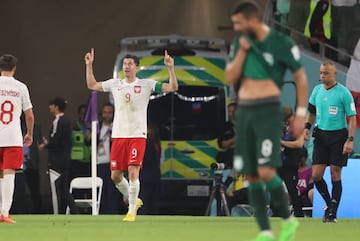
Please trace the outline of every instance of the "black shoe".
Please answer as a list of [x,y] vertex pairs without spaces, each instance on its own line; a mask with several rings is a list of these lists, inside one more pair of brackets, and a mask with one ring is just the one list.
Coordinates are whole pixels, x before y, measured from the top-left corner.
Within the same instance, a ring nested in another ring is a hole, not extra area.
[[336,223],[337,221],[336,216],[337,210],[338,204],[337,206],[337,202],[334,198],[331,202],[331,206],[329,216],[329,221],[327,222],[331,222]]
[[330,213],[328,217],[327,223],[328,222],[337,223],[337,219],[336,216],[331,213]]
[[330,222],[329,221],[330,208],[329,207],[325,207],[324,210],[324,214],[322,220],[324,223],[326,222]]
[[328,222],[337,223],[337,220],[336,215],[333,214],[332,209],[331,209],[327,207],[325,207],[324,210],[324,214],[323,219],[322,219],[324,223]]

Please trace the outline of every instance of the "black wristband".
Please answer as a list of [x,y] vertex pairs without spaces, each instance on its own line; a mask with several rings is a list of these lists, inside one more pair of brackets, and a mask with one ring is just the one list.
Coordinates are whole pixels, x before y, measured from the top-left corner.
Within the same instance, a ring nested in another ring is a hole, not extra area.
[[309,122],[306,122],[305,126],[305,130],[306,129],[310,130],[312,126],[313,125]]

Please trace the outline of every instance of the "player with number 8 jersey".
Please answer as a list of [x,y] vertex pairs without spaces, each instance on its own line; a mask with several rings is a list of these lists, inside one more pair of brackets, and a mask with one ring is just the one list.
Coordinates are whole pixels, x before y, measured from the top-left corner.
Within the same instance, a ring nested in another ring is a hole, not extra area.
[[23,83],[17,80],[13,77],[4,76],[0,76],[0,139],[0,147],[15,146],[23,146],[23,139],[21,131],[20,118],[22,112],[32,108],[32,105],[30,100],[29,93],[27,86]]
[[[15,221],[9,216],[9,211],[11,207],[14,191],[15,171],[22,168],[24,154],[23,153],[23,145],[28,146],[32,145],[33,135],[33,130],[34,118],[28,89],[26,85],[14,78],[17,60],[14,56],[6,54],[0,57],[0,69],[1,73],[0,80],[0,205],[1,209],[0,216],[0,222],[15,223]],[[27,131],[23,139],[20,117],[24,111]]]
[[300,137],[303,131],[306,113],[307,91],[307,81],[305,71],[301,65],[299,48],[285,35],[272,29],[263,22],[262,12],[254,1],[245,1],[236,6],[231,16],[234,30],[241,36],[236,37],[230,52],[231,61],[226,65],[225,78],[232,84],[239,85],[237,107],[235,120],[236,136],[234,155],[234,168],[246,175],[249,182],[248,191],[250,204],[256,212],[254,216],[261,231],[253,241],[274,241],[275,238],[271,228],[267,213],[267,194],[270,194],[272,207],[277,210],[279,215],[283,220],[282,228],[278,241],[293,241],[299,222],[290,214],[288,204],[288,196],[285,191],[282,180],[277,173],[276,169],[281,166],[280,151],[280,141],[282,129],[281,123],[283,116],[280,105],[281,89],[286,70],[290,69],[296,82],[296,111],[291,123],[291,131],[294,138]]
[[[98,91],[111,92],[114,98],[114,117],[112,133],[112,144],[110,158],[111,177],[117,188],[122,194],[125,202],[129,202],[129,208],[127,216],[122,221],[134,221],[137,213],[137,209],[142,205],[142,201],[138,197],[140,188],[139,173],[142,163],[145,151],[147,132],[147,108],[149,101],[151,92],[162,93],[172,92],[178,90],[178,85],[174,68],[174,62],[165,49],[164,63],[168,69],[170,78],[168,83],[160,83],[151,79],[137,79],[136,74],[139,69],[139,58],[133,55],[125,55],[123,59],[123,66],[124,79],[112,79],[102,82],[97,82],[94,76],[92,66],[94,59],[94,48],[85,55],[87,85],[89,89]],[[130,182],[130,185],[122,173],[127,170]]]

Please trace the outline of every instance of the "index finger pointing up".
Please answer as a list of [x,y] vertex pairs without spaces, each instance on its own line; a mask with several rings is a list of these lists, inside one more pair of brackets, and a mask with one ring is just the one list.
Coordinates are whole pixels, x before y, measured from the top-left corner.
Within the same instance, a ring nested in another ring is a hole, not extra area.
[[94,48],[91,48],[91,55],[94,56]]
[[165,57],[168,56],[168,53],[166,49],[165,52]]

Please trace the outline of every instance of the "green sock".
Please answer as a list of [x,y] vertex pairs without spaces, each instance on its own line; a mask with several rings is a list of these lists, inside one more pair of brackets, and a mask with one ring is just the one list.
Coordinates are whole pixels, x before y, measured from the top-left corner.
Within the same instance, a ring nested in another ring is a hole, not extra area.
[[259,226],[261,231],[268,230],[270,230],[270,227],[269,220],[267,215],[266,198],[265,194],[264,183],[260,182],[262,183],[250,183],[248,189],[249,200],[251,205],[254,209],[254,215]]
[[283,185],[282,180],[278,175],[275,175],[270,181],[265,183],[266,187],[269,192],[271,196],[271,200],[272,204],[276,210],[278,210],[280,216],[284,219],[286,219],[290,217],[289,206],[289,201],[287,193],[286,193]]

